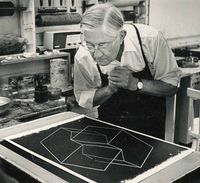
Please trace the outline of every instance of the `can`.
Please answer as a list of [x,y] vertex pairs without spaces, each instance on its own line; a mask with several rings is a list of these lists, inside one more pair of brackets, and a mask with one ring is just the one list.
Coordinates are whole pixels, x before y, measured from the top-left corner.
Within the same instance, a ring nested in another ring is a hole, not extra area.
[[55,88],[59,88],[63,91],[62,92],[66,91],[69,85],[69,61],[65,59],[59,58],[57,59],[51,59],[50,62],[50,81],[51,87]]

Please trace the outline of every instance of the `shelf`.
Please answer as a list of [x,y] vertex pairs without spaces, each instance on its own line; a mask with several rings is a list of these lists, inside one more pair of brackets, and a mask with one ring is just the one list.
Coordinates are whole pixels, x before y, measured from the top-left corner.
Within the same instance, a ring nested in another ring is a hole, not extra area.
[[51,59],[56,58],[66,57],[69,56],[69,53],[65,52],[61,52],[57,54],[43,55],[39,55],[27,57],[23,58],[23,56],[22,58],[23,54],[19,55],[16,55],[16,58],[5,61],[1,61],[0,64],[1,65],[17,64],[18,63],[29,62],[43,60]]
[[5,10],[13,10],[22,11],[27,10],[27,7],[7,7],[3,8],[5,7],[0,7],[0,11]]
[[66,52],[65,53],[61,53],[48,55],[43,55],[35,56],[19,59],[12,59],[5,63],[5,62],[0,64],[0,84],[2,79],[3,81],[7,82],[8,80],[8,78],[17,76],[22,75],[30,74],[49,73],[50,71],[50,60],[53,59],[58,59],[62,58],[67,60],[70,61],[70,54]]
[[80,25],[78,24],[73,24],[71,25],[66,25],[52,26],[48,26],[36,27],[36,33],[42,33],[46,31],[51,31],[66,30],[71,30],[75,31],[73,30],[78,30],[80,29]]

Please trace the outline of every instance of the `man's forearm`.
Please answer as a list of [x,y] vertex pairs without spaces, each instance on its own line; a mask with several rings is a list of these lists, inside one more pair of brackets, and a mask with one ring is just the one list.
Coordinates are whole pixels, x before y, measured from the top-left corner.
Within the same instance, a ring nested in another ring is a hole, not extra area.
[[[110,73],[109,77],[108,75],[109,83],[116,88],[123,88],[131,91],[135,91],[137,90],[137,86],[139,79],[133,76],[131,71],[127,68],[125,67],[115,67]],[[158,96],[170,96],[176,93],[177,89],[177,87],[159,80],[150,80],[142,79],[141,77],[143,84],[143,88],[139,91],[141,92],[149,95]]]
[[102,104],[103,103],[113,95],[117,90],[118,89],[115,89],[109,86],[105,86],[107,87],[100,88],[96,90],[95,95],[93,101],[93,106],[97,106]]
[[174,95],[177,91],[177,87],[170,84],[166,83],[162,81],[156,80],[148,80],[142,79],[143,85],[143,87],[141,91],[139,92],[144,93],[155,96],[169,96]]
[[[142,79],[143,85],[143,87],[141,91],[139,92],[144,93],[149,95],[158,96],[169,96],[174,95],[177,91],[177,87],[159,80],[150,80]],[[103,103],[113,95],[117,90],[109,86],[105,86],[107,87],[100,88],[96,90],[95,95],[93,101],[93,106],[101,105]],[[133,90],[135,90],[135,86],[132,88],[134,88]],[[129,89],[132,90],[130,87]]]

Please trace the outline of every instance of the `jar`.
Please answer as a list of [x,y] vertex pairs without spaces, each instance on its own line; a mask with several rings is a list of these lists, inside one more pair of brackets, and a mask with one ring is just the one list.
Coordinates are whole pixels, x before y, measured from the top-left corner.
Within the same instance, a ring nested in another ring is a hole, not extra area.
[[50,87],[48,88],[49,94],[49,100],[56,100],[60,99],[62,91],[60,88],[56,88]]
[[48,101],[48,90],[47,86],[39,85],[40,86],[36,86],[35,89],[35,94],[34,92],[35,96],[34,95],[35,98],[35,102],[39,103],[43,103],[47,101]]

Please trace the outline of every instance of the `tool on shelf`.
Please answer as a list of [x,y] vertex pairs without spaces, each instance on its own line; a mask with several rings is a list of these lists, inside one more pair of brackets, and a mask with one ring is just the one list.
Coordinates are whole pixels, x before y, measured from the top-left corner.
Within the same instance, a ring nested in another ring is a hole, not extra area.
[[37,119],[43,117],[51,115],[62,112],[67,111],[68,111],[68,105],[66,104],[64,105],[63,105],[47,109],[46,109],[39,111],[28,114],[25,114],[15,118],[15,120],[17,120],[21,122],[25,122]]
[[65,7],[41,7],[39,8],[38,9],[38,13],[45,14],[59,13],[63,13],[67,12],[67,8]]
[[10,1],[4,1],[0,2],[0,16],[11,16],[13,15],[15,11],[22,11],[28,9],[25,7],[15,7],[13,3]]
[[[5,117],[1,119],[0,120],[0,125],[5,124],[10,121],[13,120],[21,122],[25,122],[33,120],[44,117],[56,114],[62,112],[69,111],[70,107],[69,109],[69,104],[63,104],[65,105],[55,106],[57,107],[52,107],[48,109],[44,109],[39,111],[32,112],[27,114],[19,115],[21,116],[11,117]],[[32,108],[34,106],[28,106]]]

